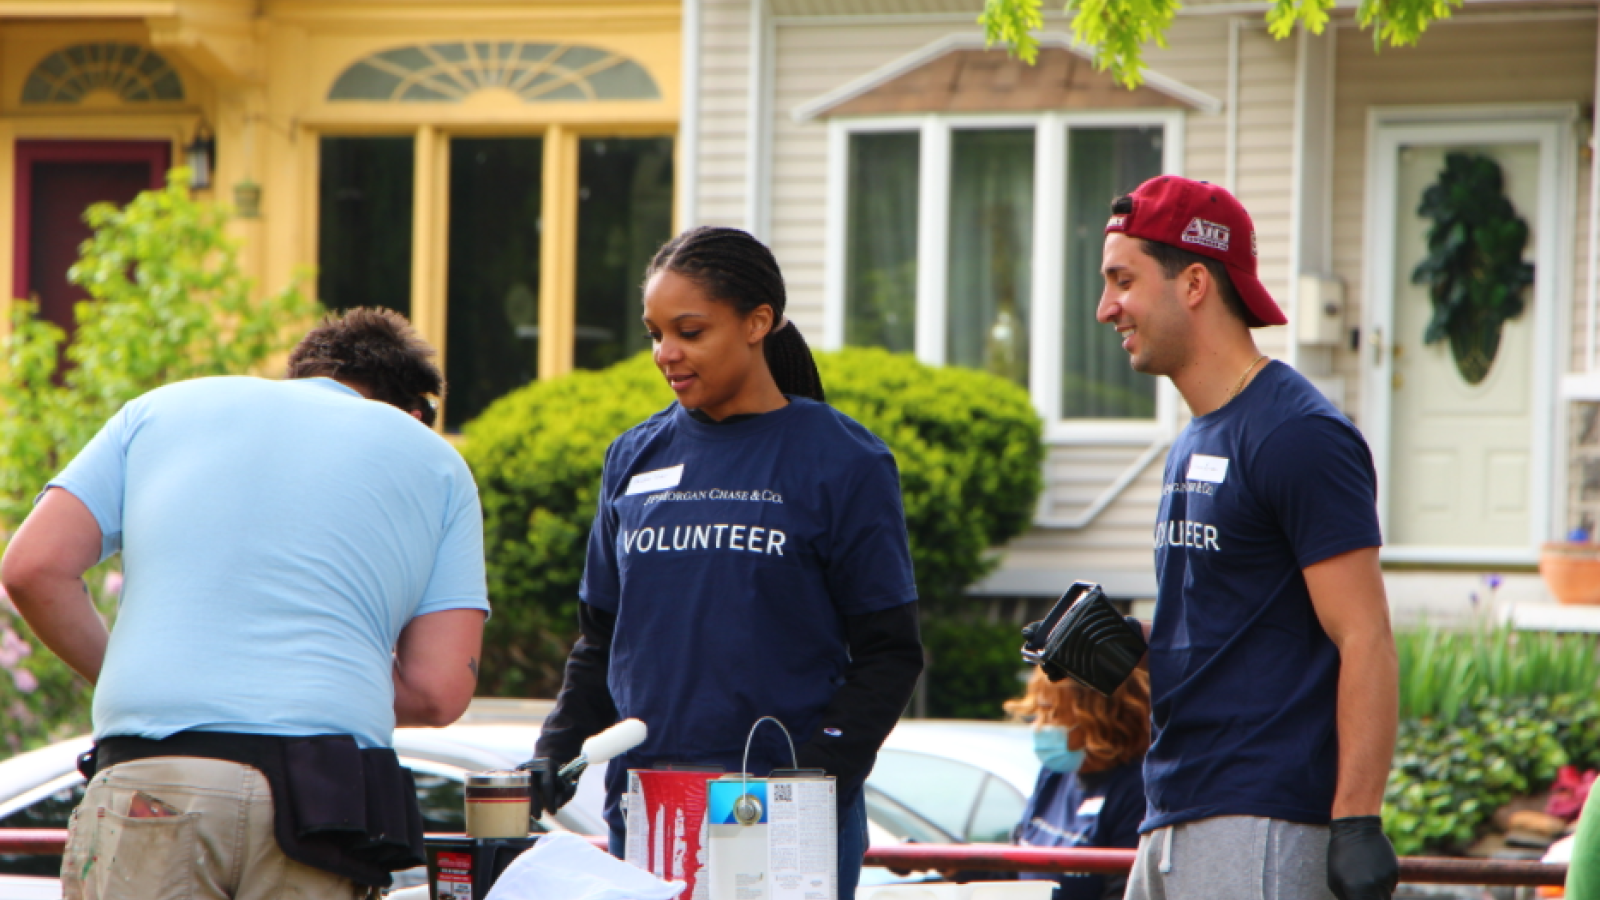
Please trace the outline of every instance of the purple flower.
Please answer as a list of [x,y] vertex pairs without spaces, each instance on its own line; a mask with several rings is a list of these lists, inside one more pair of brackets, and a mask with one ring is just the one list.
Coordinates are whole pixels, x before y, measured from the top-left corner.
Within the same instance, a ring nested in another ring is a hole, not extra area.
[[39,683],[35,675],[26,669],[17,669],[12,672],[13,683],[17,690],[23,693],[31,693],[39,688]]
[[1497,589],[1503,584],[1503,579],[1501,575],[1497,573],[1492,573],[1487,576],[1485,580],[1491,590]]
[[14,667],[24,658],[32,654],[32,646],[18,635],[13,629],[6,627],[0,634],[0,667],[10,669]]

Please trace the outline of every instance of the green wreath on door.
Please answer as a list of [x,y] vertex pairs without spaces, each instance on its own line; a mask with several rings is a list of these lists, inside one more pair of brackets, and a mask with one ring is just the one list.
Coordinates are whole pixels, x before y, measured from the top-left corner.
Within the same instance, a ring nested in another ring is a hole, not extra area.
[[1411,283],[1428,286],[1433,313],[1423,335],[1426,345],[1448,341],[1456,367],[1468,384],[1480,384],[1489,372],[1498,351],[1504,323],[1521,315],[1525,308],[1524,292],[1534,279],[1534,265],[1522,260],[1530,230],[1503,192],[1504,180],[1500,164],[1482,153],[1449,152],[1438,180],[1424,191],[1418,214],[1433,220],[1427,236],[1428,254],[1413,270]]

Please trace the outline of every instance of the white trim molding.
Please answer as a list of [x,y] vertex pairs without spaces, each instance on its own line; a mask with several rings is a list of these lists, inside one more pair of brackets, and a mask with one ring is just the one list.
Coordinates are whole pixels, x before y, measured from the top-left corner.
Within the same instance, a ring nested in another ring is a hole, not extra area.
[[744,221],[746,230],[762,241],[770,241],[772,172],[772,118],[775,65],[774,53],[776,25],[768,9],[768,0],[749,0],[748,66]]
[[[1186,114],[1177,108],[1080,112],[1007,113],[987,115],[917,115],[829,119],[823,346],[835,350],[845,345],[848,280],[850,145],[852,135],[889,132],[916,133],[919,138],[915,355],[929,365],[944,365],[947,357],[948,245],[950,238],[950,175],[952,131],[987,129],[1031,129],[1035,134],[1032,292],[1029,299],[1030,395],[1044,424],[1047,443],[1150,447],[1152,453],[1164,448],[1178,429],[1179,397],[1167,379],[1156,381],[1156,417],[1145,420],[1063,420],[1058,417],[1061,404],[1062,298],[1066,275],[1063,256],[1067,208],[1068,136],[1073,128],[1152,127],[1162,128],[1162,172],[1181,175],[1186,133]],[[1076,517],[1056,527],[1072,528]],[[1115,487],[1107,502],[1121,491]]]
[[[867,93],[952,51],[986,49],[987,45],[982,35],[973,33],[958,33],[944,37],[794,108],[791,114],[795,122],[806,122],[817,118],[833,107]],[[1146,69],[1144,73],[1145,86],[1201,113],[1214,114],[1224,111],[1224,103],[1219,99],[1154,70]],[[1068,35],[1052,32],[1039,35],[1039,47],[1068,50],[1088,60],[1092,57]]]
[[679,124],[677,144],[677,231],[681,233],[699,222],[699,143],[701,67],[701,8],[703,0],[682,0],[682,65]]
[[1575,103],[1372,108],[1368,110],[1363,294],[1365,302],[1361,359],[1364,424],[1380,480],[1379,515],[1385,532],[1392,530],[1388,494],[1382,488],[1392,471],[1393,285],[1395,274],[1398,156],[1404,146],[1522,142],[1540,148],[1539,208],[1532,226],[1538,241],[1535,251],[1536,280],[1532,290],[1532,377],[1528,544],[1521,548],[1407,546],[1384,547],[1382,559],[1400,562],[1518,564],[1536,561],[1538,545],[1562,529],[1555,497],[1566,497],[1564,456],[1566,417],[1556,415],[1567,353],[1557,348],[1569,325],[1573,278],[1574,186],[1576,182],[1576,148],[1571,136],[1579,112]]

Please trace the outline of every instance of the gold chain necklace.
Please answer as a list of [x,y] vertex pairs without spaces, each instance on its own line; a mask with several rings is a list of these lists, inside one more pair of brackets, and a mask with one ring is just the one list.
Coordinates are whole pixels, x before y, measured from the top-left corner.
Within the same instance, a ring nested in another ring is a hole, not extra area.
[[1233,387],[1223,405],[1225,406],[1240,393],[1248,377],[1255,369],[1257,365],[1269,357],[1263,354],[1254,359],[1240,377]]

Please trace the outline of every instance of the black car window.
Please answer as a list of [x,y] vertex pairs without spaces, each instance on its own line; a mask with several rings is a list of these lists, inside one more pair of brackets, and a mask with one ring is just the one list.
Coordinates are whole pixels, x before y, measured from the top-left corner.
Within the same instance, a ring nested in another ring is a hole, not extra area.
[[[70,816],[81,800],[87,784],[80,780],[0,819],[0,829],[64,829],[68,827]],[[54,877],[59,876],[62,856],[53,854],[0,854],[0,873]]]

